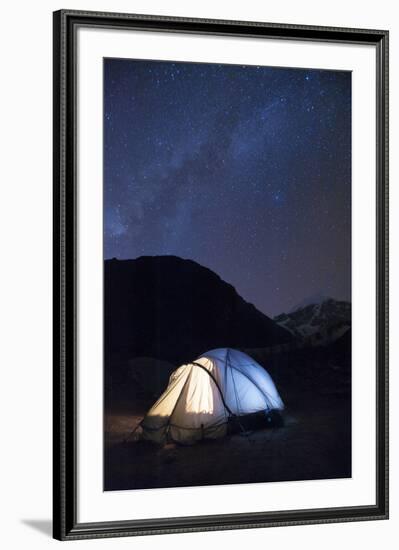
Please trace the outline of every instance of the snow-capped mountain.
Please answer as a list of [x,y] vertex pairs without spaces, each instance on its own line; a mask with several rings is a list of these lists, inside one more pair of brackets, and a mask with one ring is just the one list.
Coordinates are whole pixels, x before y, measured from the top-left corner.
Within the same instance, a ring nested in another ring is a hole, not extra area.
[[307,341],[315,345],[323,345],[335,341],[349,330],[351,326],[351,304],[348,302],[335,300],[331,298],[327,298],[317,303],[313,303],[298,308],[294,311],[289,313],[283,313],[275,317],[274,321],[284,328],[291,332],[297,339]]
[[293,313],[300,309],[302,309],[306,307],[306,306],[320,304],[328,300],[332,299],[331,297],[326,294],[320,292],[312,295],[302,300],[294,306],[287,312],[289,313]]

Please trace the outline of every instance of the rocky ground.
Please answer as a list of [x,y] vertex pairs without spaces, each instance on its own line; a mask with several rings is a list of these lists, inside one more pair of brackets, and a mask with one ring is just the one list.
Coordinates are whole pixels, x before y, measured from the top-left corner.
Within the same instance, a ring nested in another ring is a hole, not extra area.
[[[106,398],[105,427],[104,469],[105,490],[114,490],[280,481],[338,478],[351,477],[351,413],[350,368],[333,355],[319,351],[315,354],[306,350],[300,354],[276,358],[267,358],[268,367],[286,404],[283,427],[253,431],[249,436],[236,434],[214,441],[204,441],[192,446],[182,446],[172,443],[160,447],[148,442],[125,439],[140,421],[154,400],[148,398],[122,399]],[[257,361],[263,361],[258,353]]]

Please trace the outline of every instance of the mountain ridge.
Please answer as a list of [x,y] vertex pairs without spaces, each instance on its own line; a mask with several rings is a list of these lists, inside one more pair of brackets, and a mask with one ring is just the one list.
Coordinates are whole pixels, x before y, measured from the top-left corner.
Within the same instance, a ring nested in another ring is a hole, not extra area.
[[319,304],[330,299],[336,299],[322,292],[318,292],[307,297],[303,299],[294,306],[289,309],[287,313],[291,314],[298,310],[310,305],[314,305]]
[[290,331],[295,338],[302,340],[310,340],[314,343],[318,343],[323,344],[337,340],[351,328],[351,303],[343,300],[336,300],[328,297],[318,303],[312,303],[289,313],[283,313],[274,317],[274,321],[282,327]]
[[104,262],[104,314],[105,357],[117,354],[131,357],[146,356],[178,362],[191,360],[208,350],[217,347],[228,347],[243,348],[267,346],[290,341],[291,334],[240,296],[234,287],[210,269],[192,260],[171,256],[141,256],[135,259],[127,260],[109,259]]

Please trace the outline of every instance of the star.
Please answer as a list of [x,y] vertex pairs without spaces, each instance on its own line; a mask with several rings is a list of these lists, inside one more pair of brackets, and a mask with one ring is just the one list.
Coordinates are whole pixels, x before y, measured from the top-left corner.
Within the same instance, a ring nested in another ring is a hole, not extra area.
[[[107,58],[104,62],[104,257],[135,258],[141,255],[171,254],[190,259],[206,266],[235,287],[238,293],[268,315],[274,315],[331,284],[331,295],[345,299],[350,298],[351,262],[351,73],[343,71],[279,68],[262,66],[167,62]],[[325,266],[333,266],[333,275]]]

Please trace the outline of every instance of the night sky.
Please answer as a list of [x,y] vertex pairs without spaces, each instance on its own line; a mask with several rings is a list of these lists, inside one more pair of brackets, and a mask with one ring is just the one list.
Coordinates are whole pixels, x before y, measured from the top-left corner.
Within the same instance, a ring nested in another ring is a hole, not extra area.
[[144,255],[174,255],[194,260],[211,269],[234,286],[240,295],[269,316],[287,311],[307,297],[319,293],[340,299],[350,299],[351,183],[351,74],[347,72],[227,65],[104,59],[104,258],[134,258]]

